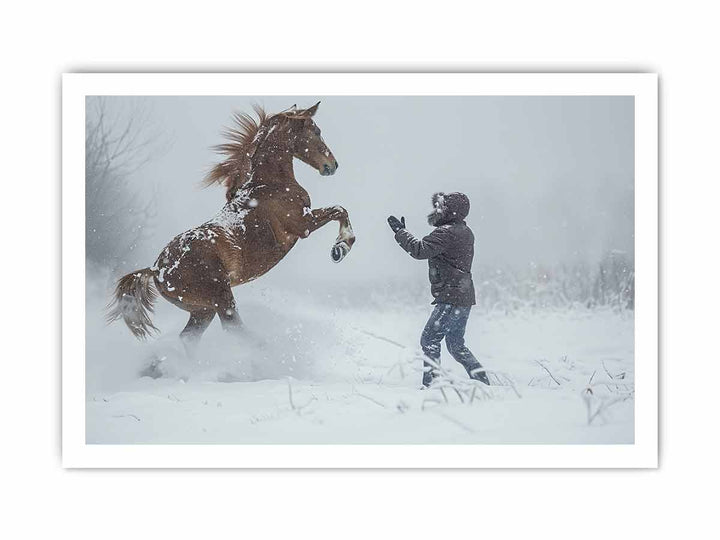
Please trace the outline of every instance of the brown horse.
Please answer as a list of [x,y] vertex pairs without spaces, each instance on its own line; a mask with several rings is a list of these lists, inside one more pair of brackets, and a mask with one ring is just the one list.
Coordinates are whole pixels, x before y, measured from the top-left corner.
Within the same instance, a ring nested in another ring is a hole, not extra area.
[[339,262],[348,254],[355,240],[347,211],[340,206],[312,209],[309,194],[295,179],[292,158],[298,158],[326,176],[336,173],[338,163],[322,139],[320,130],[312,119],[320,102],[306,110],[290,109],[272,116],[256,105],[257,121],[245,114],[235,114],[235,127],[226,130],[227,143],[215,148],[227,158],[212,169],[203,182],[207,185],[220,184],[226,186],[226,204],[213,219],[174,238],[163,250],[153,266],[130,273],[118,281],[108,313],[109,322],[122,318],[135,336],[142,339],[157,330],[150,318],[157,292],[170,302],[190,313],[189,321],[180,335],[190,353],[217,313],[225,330],[238,331],[242,326],[231,288],[262,276],[277,264],[299,240],[332,221],[340,222],[339,234],[331,251],[332,261]]

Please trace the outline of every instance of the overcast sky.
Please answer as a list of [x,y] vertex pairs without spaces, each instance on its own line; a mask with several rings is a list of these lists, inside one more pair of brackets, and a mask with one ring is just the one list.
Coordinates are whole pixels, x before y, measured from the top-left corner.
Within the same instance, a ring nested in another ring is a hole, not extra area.
[[302,162],[295,161],[296,178],[310,194],[314,207],[339,204],[348,209],[358,241],[349,256],[337,266],[330,261],[329,252],[338,228],[332,223],[298,244],[273,273],[281,280],[297,272],[354,279],[372,276],[402,276],[413,263],[395,243],[385,218],[390,214],[406,217],[408,229],[419,236],[431,231],[424,218],[430,209],[430,196],[437,191],[463,191],[472,200],[468,222],[476,236],[475,265],[519,265],[596,260],[604,250],[615,249],[633,253],[634,157],[633,97],[297,97],[186,97],[108,98],[108,107],[117,114],[130,114],[139,107],[147,111],[164,151],[130,179],[145,194],[158,193],[157,219],[148,244],[148,265],[173,236],[212,217],[225,202],[223,188],[199,189],[198,184],[218,158],[210,147],[221,142],[221,128],[230,124],[232,111],[248,111],[255,101],[273,113],[293,105],[306,107],[323,100],[315,119],[340,166],[334,177],[323,177]]

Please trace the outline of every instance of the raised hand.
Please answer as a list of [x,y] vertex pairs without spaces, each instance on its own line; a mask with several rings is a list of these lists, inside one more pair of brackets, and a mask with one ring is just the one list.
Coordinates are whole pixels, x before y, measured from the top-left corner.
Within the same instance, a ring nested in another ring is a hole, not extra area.
[[396,217],[391,215],[387,220],[389,225],[395,234],[401,229],[405,229],[405,220],[404,215],[399,221]]

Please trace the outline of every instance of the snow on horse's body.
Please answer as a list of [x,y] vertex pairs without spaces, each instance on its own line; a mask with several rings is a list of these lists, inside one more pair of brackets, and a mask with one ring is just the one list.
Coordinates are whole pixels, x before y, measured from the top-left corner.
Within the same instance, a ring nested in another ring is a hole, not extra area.
[[181,336],[187,344],[196,342],[217,314],[226,330],[238,330],[241,325],[231,288],[259,277],[276,265],[298,241],[331,221],[339,221],[340,233],[331,251],[332,260],[339,263],[349,251],[355,240],[346,210],[339,206],[311,210],[309,194],[296,181],[293,170],[293,158],[298,158],[315,168],[323,175],[333,175],[339,165],[325,144],[312,118],[318,108],[317,104],[306,110],[291,110],[270,116],[257,107],[258,122],[246,115],[235,115],[237,126],[225,132],[230,141],[217,148],[228,157],[210,172],[205,181],[209,185],[217,183],[227,187],[226,204],[213,219],[174,238],[163,250],[153,266],[130,273],[119,280],[108,316],[109,320],[123,319],[136,337],[143,338],[156,329],[149,318],[157,292],[165,299],[190,313],[190,318]]

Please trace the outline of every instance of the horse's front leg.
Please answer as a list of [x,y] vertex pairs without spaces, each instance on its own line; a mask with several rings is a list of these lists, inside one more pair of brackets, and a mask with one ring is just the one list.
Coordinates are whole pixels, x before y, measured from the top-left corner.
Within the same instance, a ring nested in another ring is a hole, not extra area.
[[308,211],[311,218],[311,224],[308,228],[308,234],[332,221],[337,221],[339,224],[339,233],[331,250],[331,258],[336,264],[344,259],[351,249],[356,239],[349,218],[348,213],[342,206],[336,206],[325,208]]
[[340,262],[349,252],[356,239],[347,213],[345,211],[345,216],[339,219],[339,232],[334,245],[331,250],[331,258],[336,263]]

